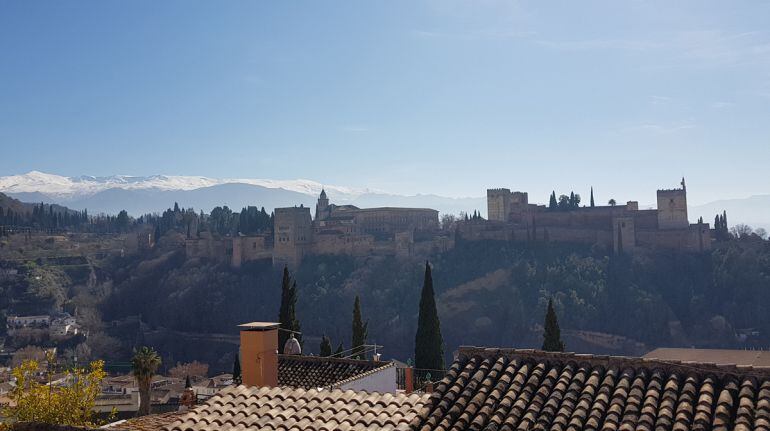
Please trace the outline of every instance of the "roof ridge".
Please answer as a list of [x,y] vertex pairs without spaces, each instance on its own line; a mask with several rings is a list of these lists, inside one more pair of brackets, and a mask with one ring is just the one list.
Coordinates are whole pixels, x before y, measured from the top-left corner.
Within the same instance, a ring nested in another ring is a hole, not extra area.
[[388,361],[379,361],[364,359],[365,360],[357,359],[343,358],[319,356],[291,355],[278,354],[279,359],[284,360],[304,361],[313,362],[331,362],[348,364],[361,365],[367,364],[368,365],[373,365],[390,362]]
[[372,369],[360,374],[355,375],[337,382],[333,384],[334,387],[338,387],[345,384],[355,381],[381,371],[387,368],[391,367],[395,367],[395,363],[391,362],[385,362],[383,366]]

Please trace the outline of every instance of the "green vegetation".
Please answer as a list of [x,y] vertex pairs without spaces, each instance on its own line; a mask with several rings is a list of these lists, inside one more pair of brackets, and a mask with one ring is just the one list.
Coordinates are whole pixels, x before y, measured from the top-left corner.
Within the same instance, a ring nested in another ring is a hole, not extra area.
[[279,319],[280,327],[284,331],[279,331],[279,337],[278,346],[280,351],[283,351],[286,342],[293,333],[295,337],[301,343],[302,340],[300,323],[296,317],[297,285],[291,278],[287,267],[284,267],[281,288],[281,300],[278,319]]
[[554,311],[552,300],[549,298],[545,318],[542,350],[557,352],[563,352],[565,347],[563,342],[561,339],[561,334],[555,310]]
[[143,346],[136,351],[131,361],[132,373],[136,379],[139,388],[140,398],[140,406],[137,415],[142,416],[149,414],[150,410],[151,381],[162,362],[160,357],[155,350],[149,347]]
[[[31,422],[58,426],[93,427],[98,426],[93,410],[96,398],[101,390],[101,382],[106,375],[103,361],[92,362],[87,369],[77,368],[67,371],[65,376],[58,375],[57,378],[63,378],[79,383],[72,385],[57,385],[53,383],[55,371],[55,363],[53,355],[46,357],[47,367],[42,367],[38,361],[32,360],[25,361],[11,372],[16,384],[10,393],[10,403],[3,409],[4,423],[2,429],[13,429],[12,422]],[[43,381],[39,380],[41,376],[45,377]]]
[[[562,194],[557,198],[554,190],[549,198],[548,210],[553,211],[557,210],[562,211],[566,211],[578,208],[581,201],[580,195],[570,191],[570,196]],[[591,195],[591,206],[593,206],[593,192]]]
[[356,295],[354,303],[352,325],[352,342],[351,344],[352,348],[351,355],[353,359],[365,359],[364,351],[368,333],[368,322],[364,323],[361,312],[360,299],[358,295]]
[[242,382],[242,373],[239,356],[240,356],[238,352],[236,352],[234,356],[235,356],[232,373],[233,377],[233,381],[236,385],[240,385]]
[[440,327],[440,323],[436,307],[430,263],[426,262],[424,280],[419,307],[418,323],[415,340],[415,365],[416,369],[438,370],[444,369],[444,345]]
[[324,357],[329,357],[332,355],[332,351],[331,340],[324,334],[322,337],[321,342],[319,346],[319,356]]

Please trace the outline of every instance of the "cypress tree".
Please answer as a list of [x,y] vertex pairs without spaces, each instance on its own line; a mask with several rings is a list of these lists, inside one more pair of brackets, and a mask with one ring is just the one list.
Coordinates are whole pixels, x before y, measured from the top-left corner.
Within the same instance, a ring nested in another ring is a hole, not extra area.
[[368,322],[364,323],[362,319],[359,296],[357,295],[354,302],[353,318],[352,323],[352,352],[354,359],[365,359],[364,348],[368,333]]
[[342,357],[342,354],[344,350],[344,346],[342,342],[340,342],[333,356],[336,357]]
[[330,338],[323,334],[322,339],[320,345],[319,352],[319,356],[324,357],[328,357],[332,355],[332,348]]
[[590,207],[595,207],[595,203],[594,198],[593,189],[591,186],[590,195]]
[[233,366],[233,381],[236,385],[240,385],[242,383],[241,366],[240,367],[239,353],[236,353]]
[[549,299],[545,318],[544,333],[544,340],[542,350],[547,351],[553,351],[560,352],[564,351],[565,346],[560,337],[560,330],[556,314],[552,303],[552,299]]
[[714,224],[717,238],[720,239],[721,235],[721,219],[719,214],[718,213],[715,217]]
[[549,202],[549,209],[553,210],[557,209],[558,205],[557,199],[556,198],[555,191],[552,191]]
[[281,290],[281,302],[279,312],[279,319],[280,327],[285,331],[279,331],[279,350],[282,351],[286,342],[290,337],[290,331],[294,331],[297,339],[301,344],[300,324],[296,316],[295,308],[297,299],[296,282],[292,280],[289,274],[288,267],[284,267]]
[[435,301],[431,270],[429,263],[426,261],[424,284],[422,289],[419,307],[418,326],[415,341],[415,367],[419,369],[429,369],[444,370],[444,360],[443,341],[440,329],[440,323]]

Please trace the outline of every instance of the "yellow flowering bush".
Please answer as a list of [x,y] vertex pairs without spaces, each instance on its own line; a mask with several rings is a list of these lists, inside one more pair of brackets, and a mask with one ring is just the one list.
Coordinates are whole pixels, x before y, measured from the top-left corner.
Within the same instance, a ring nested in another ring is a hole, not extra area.
[[106,375],[103,361],[91,362],[89,368],[75,368],[67,372],[56,382],[52,381],[54,374],[51,365],[45,370],[40,370],[40,364],[34,360],[28,360],[12,370],[12,374],[16,382],[16,386],[10,394],[11,401],[3,411],[4,416],[13,422],[31,422],[77,426],[95,426],[96,422],[93,410],[96,398],[101,390],[100,384]]

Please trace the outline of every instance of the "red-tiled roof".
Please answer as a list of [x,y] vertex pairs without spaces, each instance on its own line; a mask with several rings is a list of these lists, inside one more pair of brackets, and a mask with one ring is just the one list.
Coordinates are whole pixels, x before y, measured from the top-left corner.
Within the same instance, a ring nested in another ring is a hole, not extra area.
[[413,394],[408,396],[401,394],[355,392],[351,390],[324,390],[293,388],[278,388],[237,386],[225,389],[197,408],[178,417],[171,423],[161,429],[169,431],[222,430],[227,429],[252,430],[334,430],[363,429],[380,430],[405,429],[422,407],[428,396]]
[[154,414],[130,419],[113,423],[103,428],[112,431],[157,431],[161,429],[174,421],[179,417],[188,412],[174,412]]
[[529,350],[461,348],[459,359],[453,363],[444,380],[438,383],[428,405],[410,425],[416,430],[611,430],[734,430],[770,429],[770,375],[767,369],[670,362],[631,358],[542,352]]

